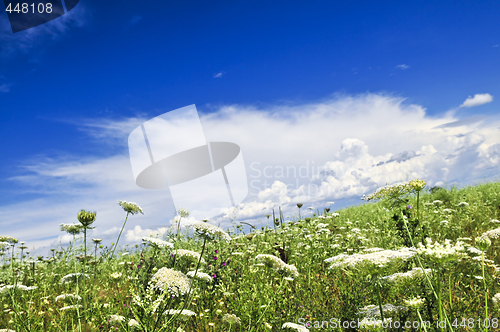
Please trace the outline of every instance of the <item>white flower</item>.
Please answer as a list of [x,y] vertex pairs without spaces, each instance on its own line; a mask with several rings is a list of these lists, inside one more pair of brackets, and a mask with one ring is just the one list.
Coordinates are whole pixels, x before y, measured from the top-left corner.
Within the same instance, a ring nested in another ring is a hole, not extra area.
[[[397,281],[419,277],[423,277],[424,273],[422,269],[418,267],[416,267],[411,270],[403,273],[397,273],[381,278],[390,281]],[[431,269],[425,269],[425,273],[427,274],[431,273]]]
[[446,220],[442,220],[441,223],[443,224],[447,224],[450,223]]
[[112,322],[123,322],[125,319],[125,317],[120,315],[110,315],[109,321]]
[[112,279],[117,280],[121,278],[122,274],[121,272],[115,272],[111,274],[110,277]]
[[[369,305],[359,310],[362,310],[356,314],[361,315],[367,318],[380,317],[381,317],[380,313],[380,309],[378,305]],[[402,311],[407,311],[408,309],[407,307],[401,306],[395,306],[391,304],[383,304],[382,307],[383,313],[386,314],[398,313]]]
[[481,235],[481,237],[486,237],[490,239],[490,240],[495,239],[497,239],[500,235],[500,228],[497,228],[486,232]]
[[309,329],[308,329],[304,326],[293,323],[288,322],[283,324],[282,329],[287,328],[295,330],[299,332],[309,332]]
[[416,254],[414,248],[402,248],[398,250],[384,250],[366,254],[357,254],[349,255],[341,254],[324,260],[324,262],[336,262],[329,267],[329,269],[337,267],[341,267],[348,266],[352,267],[358,264],[363,262],[367,262],[381,267],[396,259],[401,259],[405,260],[411,258]]
[[150,243],[158,248],[174,248],[174,244],[166,241],[161,240],[156,238],[148,237],[144,237],[142,240]]
[[144,214],[143,211],[139,206],[139,205],[133,202],[120,201],[119,200],[117,204],[121,206],[125,212],[129,213],[133,215],[139,213]]
[[86,274],[80,273],[72,273],[63,277],[60,282],[63,283],[75,282],[76,280],[84,277],[88,279],[90,277]]
[[498,293],[494,295],[492,299],[493,303],[496,305],[498,305],[500,302],[500,293]]
[[25,291],[28,291],[33,290],[37,288],[37,286],[27,286],[19,284],[15,285],[6,285],[2,287],[0,287],[0,294],[4,294],[8,293],[9,289]]
[[434,200],[432,203],[436,205],[444,204],[443,203],[443,201],[439,200]]
[[78,308],[81,309],[84,307],[81,305],[72,305],[70,306],[66,306],[59,309],[60,311],[73,310]]
[[195,277],[195,273],[196,271],[188,271],[186,275],[191,278],[193,278],[194,277],[200,280],[202,280],[208,282],[212,282],[212,278],[209,274],[198,271],[197,272]]
[[241,321],[239,317],[238,317],[233,314],[227,314],[227,313],[222,317],[223,321],[228,323],[230,324],[234,324],[241,325]]
[[140,327],[140,326],[139,322],[134,319],[130,319],[128,323],[129,326],[132,327]]
[[425,257],[430,260],[436,263],[441,263],[456,260],[465,257],[465,253],[462,253],[465,251],[464,242],[458,241],[454,246],[449,239],[445,239],[444,245],[437,242],[432,245],[432,239],[426,237],[426,244],[425,248],[421,243],[418,243],[417,247],[417,252]]
[[463,206],[467,206],[466,207],[470,205],[466,202],[460,202],[458,205],[459,207]]
[[404,300],[404,303],[409,307],[417,309],[423,306],[424,302],[425,302],[425,298],[421,298],[418,296],[416,297],[408,300]]
[[[174,253],[179,257],[186,257],[191,258],[197,261],[199,261],[200,259],[200,254],[196,252],[188,250],[181,249],[177,249],[177,250],[172,253]],[[201,257],[201,263],[206,263],[204,259],[202,258]]]
[[500,221],[496,219],[493,219],[489,221],[492,223],[500,223]]
[[254,258],[261,261],[267,266],[272,268],[279,273],[285,276],[294,278],[298,277],[299,274],[296,267],[293,265],[289,265],[284,262],[279,258],[273,255],[263,254],[259,254]]
[[72,294],[62,294],[58,296],[55,299],[56,302],[60,300],[64,300],[68,299],[75,300],[79,301],[83,299],[79,296]]
[[338,217],[341,215],[338,213],[332,213],[332,217]]
[[186,309],[180,310],[171,309],[169,310],[164,312],[164,314],[169,315],[179,315],[180,319],[184,320],[185,321],[189,319],[189,317],[196,316],[198,315],[194,312]]
[[185,294],[189,291],[191,283],[189,278],[181,272],[163,267],[154,274],[150,282],[154,285],[154,287],[162,289],[164,291],[168,291],[171,295],[176,296]]
[[199,234],[212,237],[213,236],[217,236],[227,241],[231,241],[231,238],[227,233],[217,226],[202,222],[189,222],[191,223],[187,223],[187,226],[193,227]]

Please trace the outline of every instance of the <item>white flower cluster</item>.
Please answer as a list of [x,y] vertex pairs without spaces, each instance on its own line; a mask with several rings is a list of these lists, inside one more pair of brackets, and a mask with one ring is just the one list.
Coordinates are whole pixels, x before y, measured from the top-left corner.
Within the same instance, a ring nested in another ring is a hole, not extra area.
[[[356,314],[360,315],[366,317],[366,318],[381,317],[380,312],[379,306],[377,305],[369,305],[362,308],[359,310],[361,311]],[[383,304],[382,308],[384,315],[389,315],[396,314],[403,311],[407,311],[408,309],[407,307],[403,306],[395,306],[391,304]]]
[[426,185],[425,181],[416,179],[407,182],[403,182],[385,186],[377,189],[376,191],[368,196],[364,195],[362,199],[367,201],[371,200],[375,200],[385,198],[391,198],[410,193],[413,189],[420,190]]
[[121,206],[124,210],[124,211],[133,215],[139,213],[144,214],[143,210],[141,209],[139,205],[133,202],[120,201],[119,200],[117,204]]
[[418,295],[417,297],[406,300],[404,300],[404,302],[408,307],[417,309],[421,307],[422,307],[425,302],[425,298],[420,298]]
[[288,277],[295,278],[299,276],[297,269],[294,265],[290,265],[285,263],[279,258],[273,255],[263,254],[259,254],[254,258],[262,262],[267,266],[272,268],[279,273]]
[[241,325],[241,321],[240,318],[233,314],[229,314],[225,313],[222,319],[225,323]]
[[151,281],[154,287],[162,289],[164,292],[167,291],[174,296],[182,295],[186,294],[189,290],[191,285],[190,279],[185,275],[181,272],[163,267],[154,274]]
[[[193,258],[197,263],[200,259],[200,254],[196,252],[188,250],[182,249],[177,249],[176,251],[172,251],[179,257],[184,257]],[[201,259],[201,263],[206,263],[206,262],[202,257]]]
[[209,274],[202,272],[198,271],[195,276],[195,271],[188,271],[186,275],[191,278],[195,277],[196,279],[202,280],[208,282],[212,282],[212,278]]
[[0,249],[1,249],[7,246],[9,246],[11,245],[7,242],[0,242]]
[[174,244],[166,241],[161,240],[156,238],[148,237],[144,237],[142,240],[146,242],[148,242],[154,246],[160,249],[165,248],[174,248]]
[[294,330],[300,332],[309,332],[310,330],[306,328],[307,327],[298,324],[287,322],[288,323],[284,323],[282,327],[283,329],[286,328]]
[[392,318],[385,318],[384,321],[376,319],[367,317],[360,321],[358,326],[362,328],[370,329],[374,329],[376,330],[380,329],[384,326],[388,326],[387,324],[391,322],[392,322]]
[[0,287],[0,294],[6,294],[11,289],[15,290],[28,291],[33,290],[37,288],[37,286],[27,286],[19,284],[15,285],[6,285],[2,287]]
[[185,309],[181,310],[171,309],[166,311],[165,310],[164,314],[171,315],[179,315],[180,319],[184,321],[188,320],[190,318],[188,317],[196,316],[198,315],[194,312],[190,310]]
[[320,223],[319,223],[315,226],[318,228],[325,228],[329,226],[328,224]]
[[499,305],[500,303],[500,293],[498,293],[494,295],[492,299],[492,300],[495,305]]
[[486,232],[481,235],[481,237],[485,237],[491,239],[489,240],[497,239],[500,235],[500,228],[497,228]]
[[11,236],[0,236],[0,240],[1,242],[16,243],[18,242],[18,239]]
[[425,248],[420,242],[417,246],[417,250],[418,254],[422,255],[431,261],[435,263],[443,263],[449,261],[453,261],[462,258],[466,257],[464,243],[458,240],[454,246],[449,239],[446,239],[444,245],[437,242],[432,244],[432,238],[426,238],[426,244]]
[[82,309],[84,307],[81,305],[72,305],[70,306],[66,306],[59,309],[61,311],[74,310],[78,309]]
[[86,274],[80,273],[72,273],[65,276],[61,279],[60,283],[65,283],[74,282],[78,279],[84,277],[88,279],[90,277]]
[[406,260],[414,256],[416,253],[414,248],[402,248],[398,250],[384,250],[370,253],[366,254],[355,254],[351,255],[341,254],[324,260],[325,263],[336,262],[329,267],[329,269],[337,267],[344,267],[346,266],[353,267],[358,264],[363,262],[366,263],[371,263],[380,267],[382,267],[394,260],[399,259]]
[[79,301],[83,299],[79,296],[72,294],[61,294],[55,298],[56,303],[57,302],[61,300],[67,300],[65,299],[75,300]]
[[[411,270],[403,273],[397,273],[381,278],[391,282],[404,280],[407,279],[411,279],[425,276],[424,272],[422,268],[416,267]],[[425,273],[430,274],[432,270],[430,269],[425,269]]]
[[193,227],[199,234],[212,237],[213,236],[217,236],[227,241],[231,241],[231,238],[225,231],[218,227],[204,222],[189,222],[191,223],[187,223],[187,226]]
[[120,315],[110,315],[109,320],[109,322],[123,322],[125,319],[125,317]]

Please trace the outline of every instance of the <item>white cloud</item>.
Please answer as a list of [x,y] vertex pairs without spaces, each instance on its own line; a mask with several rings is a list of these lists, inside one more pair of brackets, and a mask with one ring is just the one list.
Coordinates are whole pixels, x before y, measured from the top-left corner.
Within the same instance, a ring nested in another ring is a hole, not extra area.
[[460,107],[472,107],[477,106],[488,103],[493,101],[493,96],[487,93],[483,94],[475,94],[474,97],[469,96],[462,104]]
[[10,91],[10,88],[11,84],[7,83],[5,83],[0,85],[0,92],[2,92],[6,93]]
[[[314,103],[295,105],[269,105],[262,108],[246,105],[223,106],[210,113],[202,113],[200,118],[208,141],[227,141],[239,144],[246,164],[250,195],[240,209],[236,220],[268,220],[263,216],[282,206],[286,217],[298,212],[295,203],[300,202],[308,206],[323,207],[329,201],[336,201],[336,207],[342,207],[343,201],[350,199],[360,202],[359,198],[380,186],[414,177],[424,178],[431,186],[440,183],[472,184],[478,180],[497,177],[500,164],[500,118],[491,116],[488,121],[465,121],[459,126],[442,126],[458,121],[451,112],[430,119],[422,106],[405,104],[403,99],[379,94],[366,94],[355,96],[338,96]],[[21,238],[29,245],[46,246],[56,243],[60,223],[76,222],[76,214],[81,208],[97,212],[96,227],[88,237],[102,237],[105,243],[114,242],[125,218],[125,213],[117,204],[117,200],[136,201],[146,214],[129,216],[120,244],[137,240],[151,231],[169,227],[175,214],[175,209],[168,191],[140,189],[135,185],[127,149],[128,134],[144,119],[134,118],[103,122],[83,122],[80,127],[89,134],[89,145],[95,137],[112,148],[121,143],[122,149],[113,156],[85,158],[69,153],[58,158],[32,158],[21,174],[9,179],[15,186],[12,194],[31,193],[39,198],[20,200],[14,204],[3,204],[0,225],[3,233]],[[219,223],[223,228],[230,225],[228,218],[211,218],[211,222]]]
[[405,64],[400,64],[402,65],[397,65],[396,68],[399,69],[405,70],[406,69],[410,68],[410,66]]
[[220,72],[218,73],[212,77],[216,78],[219,78],[223,76],[223,72]]

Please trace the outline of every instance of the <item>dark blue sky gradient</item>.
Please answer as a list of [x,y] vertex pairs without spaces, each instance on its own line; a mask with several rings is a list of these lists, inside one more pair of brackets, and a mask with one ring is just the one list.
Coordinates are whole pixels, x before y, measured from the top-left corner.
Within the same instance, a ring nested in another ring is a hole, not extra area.
[[[27,52],[21,49],[0,58],[0,84],[10,84],[9,92],[0,92],[0,154],[4,159],[0,170],[5,177],[16,174],[18,166],[35,154],[55,154],[59,151],[72,151],[83,156],[110,153],[85,143],[86,134],[66,122],[84,119],[121,118],[143,113],[151,117],[194,103],[202,113],[222,104],[250,104],[318,101],[335,93],[352,94],[371,92],[392,94],[407,98],[407,103],[416,103],[426,108],[431,116],[459,106],[470,95],[487,92],[496,97],[500,88],[500,41],[499,26],[500,2],[494,1],[314,1],[192,1],[172,2],[110,1],[82,0],[72,12],[81,12],[82,26],[68,25],[66,32],[53,36],[41,33]],[[494,102],[477,108],[460,110],[463,115],[498,113]],[[2,40],[0,50],[15,46],[29,32],[21,32]],[[8,16],[3,12],[0,18],[4,23]],[[396,68],[405,63],[409,69]],[[2,29],[1,34],[13,34]]]

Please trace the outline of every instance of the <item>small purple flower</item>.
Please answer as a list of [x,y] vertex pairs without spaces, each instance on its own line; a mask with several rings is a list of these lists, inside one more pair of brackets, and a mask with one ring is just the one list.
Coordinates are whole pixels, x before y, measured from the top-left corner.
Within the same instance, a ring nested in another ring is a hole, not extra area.
[[408,209],[412,209],[412,206],[410,205],[408,205]]
[[223,262],[222,265],[225,266],[226,266],[226,262]]
[[218,250],[215,250],[215,253],[218,253]]
[[141,265],[138,265],[137,268],[141,268]]
[[211,277],[215,278],[218,276],[214,275]]
[[215,260],[217,260],[217,257],[215,256],[212,258]]

